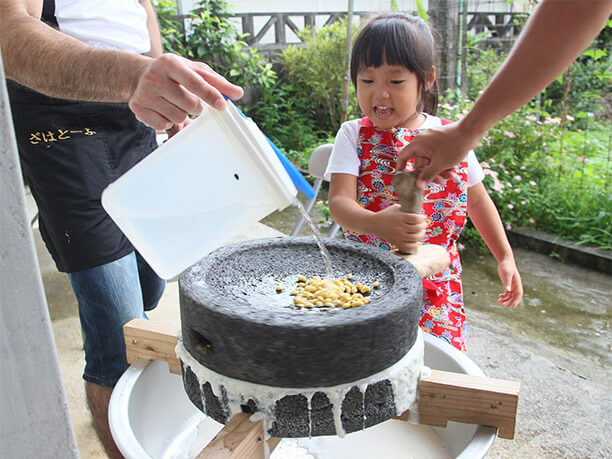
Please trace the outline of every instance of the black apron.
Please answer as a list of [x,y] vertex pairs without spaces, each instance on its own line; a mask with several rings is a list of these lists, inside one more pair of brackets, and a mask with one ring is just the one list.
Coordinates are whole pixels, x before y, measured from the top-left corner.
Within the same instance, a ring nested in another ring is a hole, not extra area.
[[[41,234],[59,270],[65,272],[79,271],[113,261],[131,252],[134,248],[103,209],[100,200],[102,190],[157,147],[155,131],[137,120],[126,104],[110,104],[74,101],[48,97],[7,79],[7,85],[23,174],[38,205]],[[43,20],[49,24],[57,26],[54,15],[54,1],[45,0],[43,7]]]

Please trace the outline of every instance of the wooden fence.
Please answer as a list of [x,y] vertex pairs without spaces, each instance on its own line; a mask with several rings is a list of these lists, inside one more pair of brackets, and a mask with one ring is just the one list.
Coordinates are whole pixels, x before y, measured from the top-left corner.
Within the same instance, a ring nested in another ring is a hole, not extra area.
[[512,45],[522,29],[530,13],[518,12],[467,12],[465,20],[467,34],[472,35],[485,32],[491,32],[490,37],[482,41],[485,44],[508,49]]
[[[346,17],[347,12],[283,12],[267,13],[261,12],[259,13],[239,13],[232,15],[232,18],[238,19],[241,25],[241,33],[246,34],[246,42],[251,46],[258,49],[270,51],[282,49],[288,45],[287,36],[287,31],[292,31],[296,36],[305,27],[317,27],[317,23],[323,26],[332,24]],[[490,44],[497,44],[503,47],[513,43],[527,18],[529,13],[515,12],[466,12],[464,20],[468,34],[475,34],[487,31],[491,32],[491,36],[483,42]],[[374,13],[359,11],[353,13],[356,18],[363,19]],[[264,38],[273,27],[274,33],[274,42],[264,42]],[[255,24],[256,20],[261,18],[265,20],[264,24],[256,29]]]

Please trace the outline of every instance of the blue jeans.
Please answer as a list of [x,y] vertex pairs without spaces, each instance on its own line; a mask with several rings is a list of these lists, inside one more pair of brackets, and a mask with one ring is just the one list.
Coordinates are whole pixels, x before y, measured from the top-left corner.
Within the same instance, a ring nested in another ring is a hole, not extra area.
[[165,281],[157,276],[137,252],[132,253],[117,260],[100,266],[70,273],[68,276],[78,301],[80,322],[83,332],[86,364],[83,376],[83,380],[107,387],[113,387],[128,366],[122,327],[126,323],[135,318],[146,318],[145,312],[156,307],[165,287]]

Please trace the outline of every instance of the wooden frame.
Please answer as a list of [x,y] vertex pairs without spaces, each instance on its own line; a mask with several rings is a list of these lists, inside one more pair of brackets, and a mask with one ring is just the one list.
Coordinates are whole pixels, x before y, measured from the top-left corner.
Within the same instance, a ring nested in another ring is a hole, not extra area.
[[[474,424],[479,424],[497,427],[500,438],[510,439],[514,438],[515,425],[520,387],[520,383],[516,382],[436,370],[432,370],[431,375],[420,380],[419,389],[419,423],[427,425],[445,427],[448,420]],[[242,413],[234,416],[197,457],[202,458],[264,458],[278,443],[281,439],[271,438],[264,445],[263,421],[253,422],[249,420],[250,415]],[[141,319],[134,319],[124,326],[127,359],[130,364],[139,358],[147,360],[161,360],[167,362],[171,373],[180,374],[180,362],[175,353],[177,342],[177,333],[175,328],[167,325]],[[397,418],[407,420],[408,412]]]

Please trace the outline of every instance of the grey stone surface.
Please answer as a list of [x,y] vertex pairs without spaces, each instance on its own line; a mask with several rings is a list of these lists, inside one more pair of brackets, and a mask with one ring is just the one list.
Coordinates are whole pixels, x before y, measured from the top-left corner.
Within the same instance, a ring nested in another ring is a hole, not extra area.
[[[217,250],[181,276],[179,292],[182,322],[182,337],[185,347],[201,364],[223,375],[262,384],[284,387],[316,387],[337,385],[367,377],[390,366],[406,354],[413,344],[416,336],[422,291],[420,277],[412,265],[391,253],[348,241],[327,239],[325,243],[338,278],[354,273],[354,281],[369,284],[378,279],[382,287],[373,291],[371,303],[364,307],[347,310],[301,310],[292,306],[293,298],[290,293],[299,273],[311,279],[315,275],[324,276],[325,268],[313,238],[273,238],[236,244]],[[332,407],[327,398],[317,397],[312,431],[308,400],[303,395],[280,395],[275,405],[275,420],[268,434],[278,437],[300,437],[335,434]],[[341,421],[347,433],[385,421],[396,414],[391,385],[387,380],[368,386],[364,395],[356,386],[347,393],[342,403]],[[206,413],[221,423],[227,422],[227,405],[199,384],[191,371],[187,369],[183,380],[188,397],[199,409],[203,410],[202,393],[206,395]],[[288,285],[285,293],[276,294],[277,283]],[[252,411],[254,407],[246,407],[242,410]]]
[[[274,408],[274,418],[268,434],[274,437],[295,438],[313,436],[336,435],[332,404],[324,392],[316,392],[312,397],[309,410],[308,399],[303,395],[283,395],[280,390]],[[358,386],[353,387],[346,393],[342,403],[340,420],[346,433],[355,432],[387,420],[396,415],[392,385],[388,379],[367,385],[364,395]],[[226,388],[222,386],[220,398],[213,393],[210,383],[198,381],[193,371],[182,363],[183,384],[187,396],[196,407],[217,421],[223,424],[228,423],[229,411]],[[254,400],[250,399],[247,403],[241,406],[244,413],[255,413],[259,408]],[[233,393],[230,398],[238,398],[241,394]]]
[[515,440],[497,439],[489,453],[488,458],[612,458],[612,397],[610,393],[612,382],[610,372],[582,357],[524,338],[505,327],[492,322],[483,314],[476,311],[468,311],[468,354],[483,370],[490,377],[522,382],[518,412]]
[[[296,284],[298,273],[310,278],[326,273],[322,259],[313,238],[274,238],[237,244],[219,249],[181,276],[179,284],[183,342],[187,350],[202,364],[218,373],[238,379],[266,385],[297,388],[327,386],[349,383],[367,377],[389,367],[403,357],[414,343],[418,326],[422,289],[421,277],[411,264],[391,253],[363,244],[331,239],[325,241],[338,277],[354,274],[353,282],[371,283],[379,279],[381,287],[372,290],[371,301],[367,306],[344,310],[336,307],[332,310],[295,308],[290,294]],[[288,287],[281,295],[275,289],[279,282]]]

